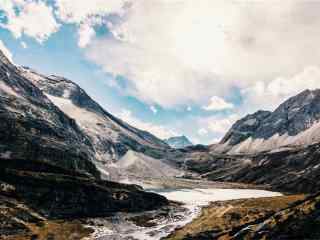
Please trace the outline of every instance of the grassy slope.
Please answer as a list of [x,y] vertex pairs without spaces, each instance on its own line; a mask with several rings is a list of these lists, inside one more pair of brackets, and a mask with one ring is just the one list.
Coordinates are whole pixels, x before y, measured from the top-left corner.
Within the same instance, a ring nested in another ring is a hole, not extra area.
[[216,202],[205,208],[203,210],[201,215],[191,223],[171,234],[167,239],[170,240],[193,239],[201,240],[202,239],[214,239],[219,236],[226,235],[220,239],[228,239],[227,233],[232,230],[239,228],[245,224],[251,223],[260,218],[264,218],[270,216],[279,211],[286,208],[296,201],[304,199],[304,195],[291,195],[287,196],[268,198],[251,199],[241,200],[235,200],[220,202]]

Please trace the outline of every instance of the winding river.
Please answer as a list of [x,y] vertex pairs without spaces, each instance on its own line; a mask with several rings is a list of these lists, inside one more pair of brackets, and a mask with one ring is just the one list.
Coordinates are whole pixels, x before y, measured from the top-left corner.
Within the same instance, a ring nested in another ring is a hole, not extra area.
[[270,197],[281,196],[281,193],[262,190],[240,189],[219,189],[211,188],[207,189],[197,188],[192,189],[149,189],[149,191],[155,192],[164,196],[170,200],[180,202],[184,204],[182,210],[169,213],[167,217],[159,218],[155,220],[153,226],[147,227],[139,227],[132,222],[128,220],[128,216],[119,215],[107,220],[102,220],[94,227],[95,232],[90,239],[105,240],[158,240],[169,235],[172,231],[189,223],[201,213],[201,208],[207,205],[211,202],[217,201],[221,201],[250,198]]

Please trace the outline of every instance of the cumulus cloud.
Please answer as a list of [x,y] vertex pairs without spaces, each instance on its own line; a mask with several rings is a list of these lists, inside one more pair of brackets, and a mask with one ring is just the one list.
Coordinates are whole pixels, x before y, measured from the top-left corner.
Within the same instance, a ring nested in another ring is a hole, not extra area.
[[245,101],[243,105],[246,107],[246,111],[252,110],[251,111],[259,109],[274,110],[277,106],[290,97],[295,95],[306,89],[310,89],[311,90],[315,89],[320,88],[320,68],[315,66],[308,66],[298,73],[292,76],[287,78],[283,77],[279,77],[268,82],[258,81],[251,86],[242,90]]
[[66,23],[70,23],[78,25],[78,34],[79,38],[78,42],[78,46],[82,48],[86,47],[89,44],[96,34],[93,26],[105,24],[109,25],[113,23],[109,21],[105,18],[111,14],[115,14],[121,16],[125,13],[126,0],[92,0],[88,1],[68,0],[56,0],[55,7],[57,8],[56,13],[57,17],[62,21]]
[[9,49],[7,48],[3,42],[3,41],[0,40],[0,49],[3,53],[9,60],[9,61],[13,63],[13,56]]
[[173,130],[165,126],[158,125],[148,122],[143,121],[134,116],[130,110],[126,109],[122,109],[120,113],[118,115],[119,118],[133,126],[138,128],[149,132],[161,139],[166,139],[175,136],[179,135]]
[[82,48],[86,47],[90,42],[96,34],[94,29],[91,25],[87,24],[82,24],[79,26],[78,35],[79,35],[78,46]]
[[80,23],[84,22],[90,18],[101,18],[101,17],[112,13],[123,14],[124,10],[124,6],[126,2],[125,0],[92,0],[88,1],[68,0],[56,0],[55,5],[57,9],[56,14],[62,21],[70,23]]
[[208,134],[208,130],[205,128],[201,128],[198,130],[198,134],[201,136],[207,135]]
[[59,25],[54,17],[53,13],[52,8],[41,1],[34,1],[12,0],[0,1],[0,8],[3,12],[6,18],[6,23],[0,23],[0,27],[6,28],[12,33],[15,38],[20,38],[24,34],[35,39],[41,43],[49,38],[50,35],[54,33],[59,30]]
[[140,0],[131,2],[122,18],[108,27],[112,35],[93,42],[87,53],[88,58],[100,65],[107,72],[125,77],[129,80],[124,90],[127,94],[137,96],[140,100],[150,103],[154,103],[167,107],[171,107],[181,104],[195,103],[203,105],[213,96],[217,95],[223,97],[227,96],[232,88],[248,89],[260,81],[266,84],[272,79],[282,76],[287,77],[309,65],[317,64],[320,60],[320,51],[317,45],[320,40],[320,17],[318,13],[320,2],[311,1],[281,1],[276,4],[272,1],[217,1],[205,0],[197,2],[196,7],[193,0],[152,1]]
[[231,109],[235,106],[233,104],[225,101],[224,99],[217,96],[212,96],[209,103],[207,106],[203,106],[203,109],[207,111],[217,111],[229,109]]
[[224,135],[234,123],[236,121],[239,119],[239,115],[235,114],[230,114],[232,115],[223,116],[219,116],[215,115],[208,117],[199,119],[199,123],[204,126],[206,126],[209,131],[214,134],[218,137],[220,137]]

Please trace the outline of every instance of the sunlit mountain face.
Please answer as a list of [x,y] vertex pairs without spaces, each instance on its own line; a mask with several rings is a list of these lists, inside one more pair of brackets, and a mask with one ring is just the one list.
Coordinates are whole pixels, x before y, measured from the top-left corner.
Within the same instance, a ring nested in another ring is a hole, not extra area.
[[257,110],[272,110],[286,99],[306,89],[314,89],[319,87],[319,62],[320,54],[317,45],[319,41],[319,17],[317,13],[320,3],[307,1],[286,1],[276,4],[265,1],[215,1],[203,0],[196,4],[190,0],[177,1],[117,0],[108,1],[98,0],[80,3],[73,0],[28,1],[5,0],[0,2],[0,31],[1,47],[17,65],[25,65],[46,74],[60,75],[72,79],[83,88],[96,100],[113,114],[137,127],[151,132],[161,139],[185,135],[195,144],[211,144],[219,141],[234,121]]

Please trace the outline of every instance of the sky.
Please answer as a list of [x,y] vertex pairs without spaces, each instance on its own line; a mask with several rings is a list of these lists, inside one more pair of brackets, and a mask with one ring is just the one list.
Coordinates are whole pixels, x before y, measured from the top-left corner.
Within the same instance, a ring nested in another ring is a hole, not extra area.
[[0,0],[0,47],[15,64],[28,66],[42,73],[60,75],[77,83],[108,111],[135,126],[149,131],[162,139],[178,135],[186,135],[194,143],[210,144],[218,141],[236,120],[259,109],[273,110],[286,99],[306,89],[320,88],[320,1],[286,0],[197,0],[92,0],[88,1],[70,0]]

